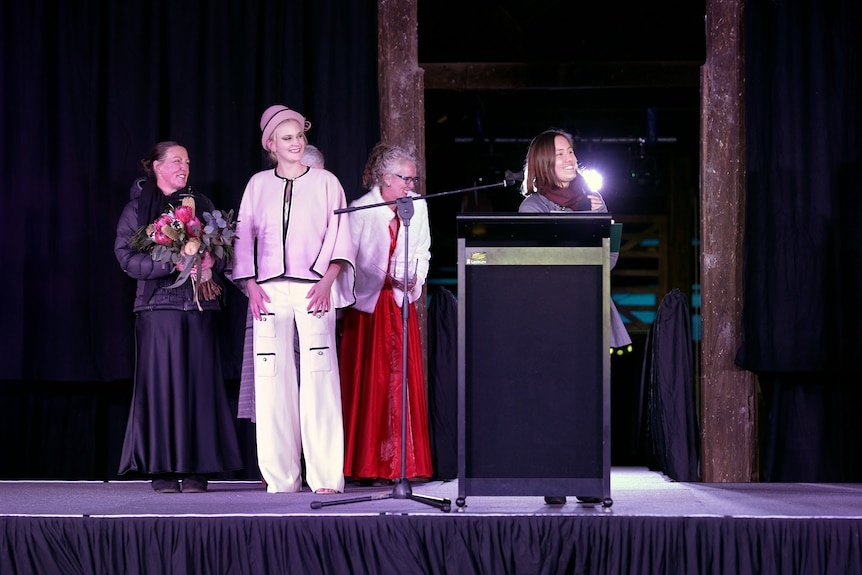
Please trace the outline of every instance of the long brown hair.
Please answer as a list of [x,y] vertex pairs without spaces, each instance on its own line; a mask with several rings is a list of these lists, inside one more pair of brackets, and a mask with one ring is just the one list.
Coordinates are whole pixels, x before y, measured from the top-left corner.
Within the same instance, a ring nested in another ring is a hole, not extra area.
[[566,138],[570,146],[574,147],[574,140],[572,135],[560,129],[549,129],[536,136],[531,142],[528,149],[525,162],[523,188],[524,195],[530,195],[541,189],[556,185],[555,164],[556,156],[555,137],[559,135]]

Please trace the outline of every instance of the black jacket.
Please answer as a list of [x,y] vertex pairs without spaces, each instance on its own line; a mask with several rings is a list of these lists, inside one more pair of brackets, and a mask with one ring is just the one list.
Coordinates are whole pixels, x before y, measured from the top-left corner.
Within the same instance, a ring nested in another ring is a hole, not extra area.
[[[118,222],[114,250],[115,256],[126,274],[138,281],[133,311],[164,309],[177,310],[197,310],[191,280],[176,288],[167,288],[177,280],[179,273],[172,271],[172,267],[153,260],[149,253],[143,253],[128,244],[139,228],[138,217],[138,207],[142,190],[147,183],[146,178],[140,178],[134,182],[130,190],[130,200],[123,209]],[[210,199],[198,193],[194,193],[196,206],[195,213],[200,217],[203,212],[215,210]],[[224,260],[216,260],[213,269],[213,280],[224,288],[224,281],[221,276],[225,266]],[[200,306],[205,310],[217,310],[221,308],[220,300],[200,300]],[[164,202],[179,204],[172,196]]]

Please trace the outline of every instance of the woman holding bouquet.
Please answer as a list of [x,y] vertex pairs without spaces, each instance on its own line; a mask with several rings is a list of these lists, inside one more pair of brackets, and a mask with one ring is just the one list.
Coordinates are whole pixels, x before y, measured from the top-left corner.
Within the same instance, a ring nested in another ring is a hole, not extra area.
[[195,278],[212,276],[212,283],[186,282],[174,288],[186,258],[181,258],[179,264],[164,263],[135,243],[135,238],[154,236],[153,223],[165,217],[166,209],[186,219],[214,211],[212,202],[203,195],[192,192],[188,182],[190,164],[187,150],[175,142],[159,142],[141,163],[148,177],[136,181],[118,223],[114,251],[123,271],[138,282],[133,309],[135,313],[136,362],[133,395],[118,473],[137,472],[151,477],[153,490],[163,493],[207,491],[207,475],[242,468],[242,463],[234,423],[222,377],[221,360],[216,332],[216,313],[220,308],[218,296],[222,282],[219,276],[226,263],[206,251],[194,257],[202,269],[193,268],[190,275]]
[[[239,210],[233,274],[234,281],[247,294],[253,319],[254,385],[258,464],[269,493],[301,491],[302,487],[301,454],[305,457],[307,483],[315,493],[343,492],[343,429],[335,331],[336,309],[354,304],[354,253],[347,217],[334,212],[347,206],[344,191],[338,179],[326,169],[312,169],[302,161],[309,122],[300,113],[278,104],[265,109],[260,122],[262,148],[268,153],[274,167],[254,174],[246,185]],[[299,339],[299,370],[294,357],[294,333]]]

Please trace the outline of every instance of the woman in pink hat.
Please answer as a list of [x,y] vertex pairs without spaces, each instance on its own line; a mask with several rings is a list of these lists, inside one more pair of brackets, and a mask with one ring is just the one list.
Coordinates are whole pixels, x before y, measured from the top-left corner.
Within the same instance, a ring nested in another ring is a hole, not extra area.
[[[262,143],[275,167],[254,174],[247,183],[239,210],[235,244],[233,279],[248,296],[250,312],[254,318],[254,418],[256,422],[258,462],[268,492],[296,492],[302,489],[301,457],[304,453],[307,485],[316,493],[336,493],[344,490],[344,478],[342,470],[344,447],[341,398],[335,332],[335,309],[354,304],[354,252],[347,216],[333,212],[347,207],[344,191],[336,176],[324,169],[310,169],[302,160],[310,124],[299,112],[277,104],[266,109],[261,118]],[[297,369],[294,357],[294,332],[298,335],[300,361]]]

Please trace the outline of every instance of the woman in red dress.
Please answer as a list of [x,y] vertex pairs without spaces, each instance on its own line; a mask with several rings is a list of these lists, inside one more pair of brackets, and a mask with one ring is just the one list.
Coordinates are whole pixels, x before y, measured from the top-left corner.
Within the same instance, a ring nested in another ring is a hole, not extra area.
[[[355,480],[394,479],[401,477],[402,427],[403,322],[402,307],[406,291],[409,308],[407,340],[407,416],[405,477],[412,479],[432,476],[427,406],[418,320],[413,302],[421,296],[430,261],[430,231],[426,201],[412,201],[413,214],[409,219],[407,265],[405,270],[405,227],[395,203],[350,211],[350,227],[356,250],[356,305],[345,310],[341,338],[340,365],[345,432],[345,475]],[[416,160],[412,153],[400,147],[379,144],[371,151],[362,182],[369,191],[350,205],[356,207],[378,204],[409,196],[418,197],[413,188],[418,181]]]

